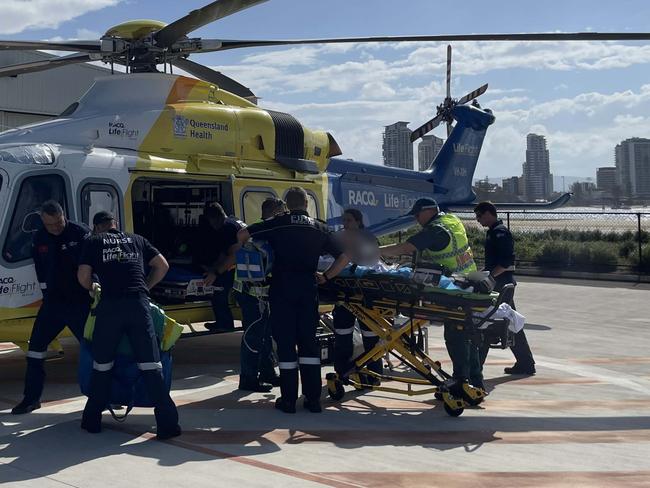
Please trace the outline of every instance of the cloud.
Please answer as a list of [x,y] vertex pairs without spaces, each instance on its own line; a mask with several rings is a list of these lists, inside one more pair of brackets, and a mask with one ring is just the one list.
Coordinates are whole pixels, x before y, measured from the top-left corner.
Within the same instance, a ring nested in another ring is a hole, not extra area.
[[389,99],[394,97],[396,93],[394,89],[389,85],[384,82],[376,81],[364,84],[361,90],[361,97],[364,99],[372,100]]
[[57,28],[60,24],[90,12],[118,4],[121,0],[3,0],[0,4],[0,34],[16,34],[28,29]]

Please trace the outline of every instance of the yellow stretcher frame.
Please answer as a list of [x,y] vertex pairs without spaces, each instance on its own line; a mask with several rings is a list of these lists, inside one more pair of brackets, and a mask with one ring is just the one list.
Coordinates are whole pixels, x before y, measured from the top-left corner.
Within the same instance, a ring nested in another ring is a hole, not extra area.
[[[422,341],[416,340],[416,336],[420,337],[424,326],[432,321],[439,322],[454,322],[465,330],[475,332],[479,326],[487,322],[507,327],[507,320],[491,320],[491,313],[477,321],[476,312],[485,312],[491,305],[496,310],[499,304],[510,300],[514,291],[513,285],[507,285],[500,294],[493,294],[492,300],[485,300],[485,306],[476,306],[476,301],[469,300],[466,305],[462,305],[462,296],[452,300],[453,304],[444,304],[414,299],[404,301],[393,298],[382,298],[370,297],[358,288],[349,290],[339,288],[336,292],[341,304],[354,314],[357,320],[378,336],[379,340],[373,348],[354,359],[354,367],[343,379],[336,373],[326,374],[328,395],[335,400],[341,400],[345,394],[344,383],[360,390],[382,391],[410,396],[434,394],[437,399],[442,400],[445,411],[451,416],[458,417],[469,405],[477,405],[483,401],[487,394],[485,390],[457,381],[442,369],[440,362],[432,359],[422,347]],[[422,377],[416,378],[379,374],[367,368],[368,364],[381,359],[390,353]],[[388,380],[406,384],[406,388],[380,386],[378,381],[364,381],[363,377],[378,380]],[[396,328],[391,320],[401,313],[409,318],[407,322]]]

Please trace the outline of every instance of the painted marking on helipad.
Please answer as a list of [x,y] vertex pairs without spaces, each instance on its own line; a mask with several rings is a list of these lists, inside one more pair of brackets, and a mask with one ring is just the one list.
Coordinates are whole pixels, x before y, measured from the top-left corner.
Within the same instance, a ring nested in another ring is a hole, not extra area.
[[560,444],[564,443],[595,444],[645,443],[650,441],[650,429],[611,430],[595,431],[528,431],[518,432],[486,430],[438,431],[426,431],[390,430],[382,431],[344,430],[329,430],[317,429],[311,430],[289,429],[255,430],[235,430],[222,429],[213,431],[201,430],[187,431],[183,433],[183,442],[213,445],[245,445],[253,443],[272,443],[278,445],[293,445],[305,443],[325,443],[340,446],[383,446],[388,445],[411,446],[447,444],[458,445],[473,445],[487,443],[510,444]]
[[649,391],[650,384],[637,376],[600,367],[579,364],[566,360],[560,360],[556,358],[536,355],[536,365],[562,371],[562,372],[578,376],[586,377],[595,379],[645,394]]
[[531,472],[526,472],[402,472],[358,472],[318,473],[343,481],[351,480],[364,487],[381,488],[407,487],[412,488],[430,488],[434,486],[443,486],[447,488],[466,488],[471,486],[485,488],[535,488],[542,487],[601,488],[621,487],[632,488],[647,488],[650,484],[650,471],[633,471],[629,472],[613,471],[565,472]]
[[[335,488],[363,488],[364,485],[360,485],[352,480],[339,480],[335,479],[327,473],[319,474],[304,472],[264,462],[247,457],[236,455],[203,446],[192,444],[183,440],[188,433],[184,433],[181,437],[162,441],[167,444],[222,459],[238,463],[244,465],[306,481],[317,483]],[[110,429],[142,437],[151,440],[155,439],[155,435],[150,432],[139,432],[121,425],[110,425]]]

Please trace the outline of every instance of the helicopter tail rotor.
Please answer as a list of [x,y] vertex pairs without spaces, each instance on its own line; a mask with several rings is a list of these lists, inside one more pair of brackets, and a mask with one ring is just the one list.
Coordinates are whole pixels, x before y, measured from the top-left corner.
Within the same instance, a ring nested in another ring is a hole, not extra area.
[[452,48],[450,44],[447,47],[446,92],[446,96],[442,104],[437,106],[437,113],[435,117],[413,131],[410,137],[411,143],[422,137],[435,128],[442,122],[446,122],[448,138],[453,128],[452,124],[454,120],[453,113],[453,108],[459,105],[463,105],[475,99],[487,90],[489,84],[485,84],[469,93],[457,100],[451,98],[451,68]]

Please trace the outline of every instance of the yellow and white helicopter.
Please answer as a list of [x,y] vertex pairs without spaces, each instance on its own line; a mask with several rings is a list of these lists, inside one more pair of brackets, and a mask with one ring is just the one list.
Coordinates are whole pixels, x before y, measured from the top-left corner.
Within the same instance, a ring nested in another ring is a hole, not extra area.
[[[122,228],[146,235],[178,268],[191,264],[192,241],[199,238],[202,212],[206,205],[217,200],[229,212],[248,222],[259,219],[261,202],[270,196],[282,197],[290,186],[301,185],[310,195],[310,213],[336,226],[344,207],[357,206],[378,233],[392,232],[410,225],[409,219],[399,218],[416,198],[433,195],[444,206],[458,206],[473,201],[471,182],[485,132],[494,119],[491,112],[468,103],[484,92],[480,89],[457,100],[448,96],[434,118],[415,131],[420,137],[443,121],[457,121],[430,172],[400,170],[334,158],[342,152],[330,133],[307,129],[290,115],[259,108],[251,90],[222,74],[187,59],[190,54],[256,46],[346,42],[508,40],[649,39],[649,34],[601,34],[597,33],[441,35],[288,40],[227,40],[188,38],[188,34],[197,28],[267,0],[218,0],[167,25],[156,21],[132,21],[110,28],[100,40],[62,42],[0,41],[0,50],[40,49],[78,52],[64,57],[0,68],[0,76],[14,76],[81,62],[98,61],[125,66],[127,73],[99,78],[87,93],[54,120],[13,129],[0,134],[0,340],[25,346],[41,296],[30,255],[31,239],[40,224],[38,210],[43,201],[53,198],[62,203],[70,219],[89,223],[98,210],[110,210],[118,215]],[[163,289],[167,312],[181,323],[203,322],[212,316],[200,280],[182,275]],[[159,65],[179,67],[200,79],[157,72]]]

